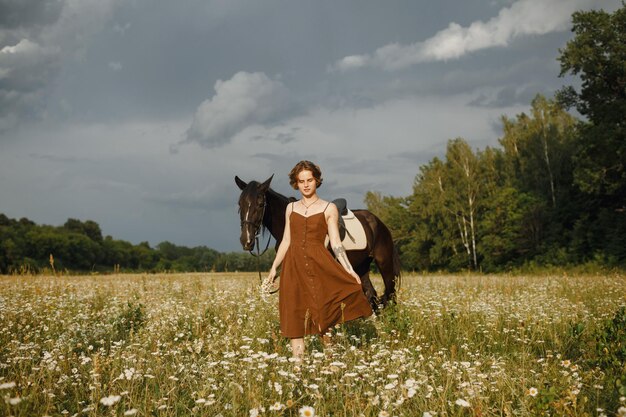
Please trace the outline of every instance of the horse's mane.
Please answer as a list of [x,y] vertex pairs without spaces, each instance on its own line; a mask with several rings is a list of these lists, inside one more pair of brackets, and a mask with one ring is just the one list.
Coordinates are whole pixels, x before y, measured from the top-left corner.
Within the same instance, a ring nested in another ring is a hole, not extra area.
[[281,224],[281,221],[284,217],[284,211],[289,203],[297,200],[293,197],[288,197],[279,193],[271,188],[269,188],[266,193],[266,210],[263,222],[264,228],[270,231],[273,231],[277,234],[273,237],[277,238],[277,246],[282,236],[282,230],[278,230],[274,230],[275,221]]
[[280,193],[279,193],[271,188],[269,188],[267,192],[269,195],[277,199],[282,200],[288,202],[297,200],[295,198],[291,197],[287,197]]

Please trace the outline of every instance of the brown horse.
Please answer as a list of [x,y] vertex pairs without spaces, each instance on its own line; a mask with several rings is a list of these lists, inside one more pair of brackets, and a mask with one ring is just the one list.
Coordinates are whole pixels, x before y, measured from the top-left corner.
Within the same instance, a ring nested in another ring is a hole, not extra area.
[[[354,214],[363,225],[367,238],[367,247],[363,250],[355,250],[347,251],[348,258],[354,269],[361,278],[363,290],[374,311],[377,310],[379,302],[384,306],[395,298],[395,291],[396,281],[400,279],[400,267],[399,258],[390,231],[377,216],[366,210],[353,210]],[[253,251],[255,244],[255,238],[260,234],[262,227],[267,228],[276,241],[275,249],[280,245],[285,227],[285,211],[289,203],[297,200],[292,197],[288,198],[271,189],[270,184],[273,176],[262,183],[256,181],[244,182],[236,175],[235,182],[242,191],[239,200],[239,211],[241,223],[241,232],[240,241],[244,250]],[[372,259],[378,267],[383,279],[385,287],[384,295],[379,299],[369,277],[370,267]]]

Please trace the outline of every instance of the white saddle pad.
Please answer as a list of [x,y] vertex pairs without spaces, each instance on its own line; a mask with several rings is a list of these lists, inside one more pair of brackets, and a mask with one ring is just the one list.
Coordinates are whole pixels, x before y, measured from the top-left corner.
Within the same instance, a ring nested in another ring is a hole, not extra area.
[[[367,238],[362,224],[351,210],[348,210],[348,214],[342,217],[344,221],[347,231],[342,242],[343,245],[346,250],[361,250],[367,248]],[[328,246],[329,240],[328,236],[326,236],[325,246]]]

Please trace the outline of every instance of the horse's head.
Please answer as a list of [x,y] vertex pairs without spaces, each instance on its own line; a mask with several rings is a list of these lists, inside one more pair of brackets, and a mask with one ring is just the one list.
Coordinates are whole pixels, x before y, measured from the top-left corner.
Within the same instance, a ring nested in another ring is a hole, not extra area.
[[242,191],[239,200],[239,211],[241,223],[241,232],[240,241],[244,250],[250,251],[254,249],[255,242],[255,238],[261,229],[266,205],[266,193],[269,188],[273,175],[261,184],[256,181],[246,183],[237,176],[235,178],[235,182]]

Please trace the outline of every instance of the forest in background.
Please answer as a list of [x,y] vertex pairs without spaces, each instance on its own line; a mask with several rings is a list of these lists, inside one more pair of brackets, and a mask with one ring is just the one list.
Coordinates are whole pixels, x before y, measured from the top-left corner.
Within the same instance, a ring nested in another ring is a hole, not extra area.
[[[89,220],[83,222],[76,219],[68,219],[63,226],[38,225],[26,218],[17,220],[0,213],[0,273],[7,274],[18,273],[35,273],[47,270],[78,272],[160,272],[253,271],[257,270],[257,259],[246,252],[234,252],[222,253],[205,246],[191,247],[179,246],[166,241],[160,243],[153,248],[146,241],[135,245],[127,241],[114,239],[110,236],[103,237],[100,227],[96,222]],[[273,260],[273,248],[259,258],[259,264],[262,270],[268,270]]]
[[[403,269],[419,271],[444,271],[475,270],[489,272],[587,264],[622,268],[626,266],[626,20],[626,4],[612,14],[602,11],[575,12],[572,17],[574,38],[560,51],[561,76],[574,75],[581,79],[581,88],[565,87],[549,98],[539,95],[532,101],[530,111],[513,117],[502,116],[503,135],[499,140],[500,147],[488,147],[482,150],[473,150],[463,137],[449,140],[444,158],[435,158],[419,168],[411,195],[404,197],[385,196],[372,190],[365,195],[366,206],[390,227],[399,250]],[[27,219],[14,220],[0,213],[0,273],[37,272],[44,268],[73,271],[173,271],[249,271],[257,269],[257,259],[244,252],[221,253],[205,246],[190,248],[164,241],[153,248],[146,242],[135,245],[103,235],[97,222],[69,219],[62,227],[38,225]],[[269,251],[259,260],[262,271],[270,268],[274,251]],[[583,119],[578,119],[569,113],[574,108]]]
[[[406,197],[384,196],[377,192],[367,192],[366,205],[389,226],[398,245],[404,269],[425,271],[440,270],[456,271],[466,269],[488,272],[551,266],[569,266],[585,264],[624,268],[626,261],[626,5],[612,14],[602,11],[577,12],[573,14],[573,38],[560,52],[561,75],[576,75],[582,81],[580,91],[571,86],[563,87],[552,99],[539,95],[532,101],[530,111],[511,118],[502,115],[503,135],[499,140],[500,148],[472,149],[464,138],[449,140],[444,158],[435,158],[420,168],[413,185],[413,193]],[[577,119],[566,110],[574,108],[585,120]]]

